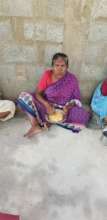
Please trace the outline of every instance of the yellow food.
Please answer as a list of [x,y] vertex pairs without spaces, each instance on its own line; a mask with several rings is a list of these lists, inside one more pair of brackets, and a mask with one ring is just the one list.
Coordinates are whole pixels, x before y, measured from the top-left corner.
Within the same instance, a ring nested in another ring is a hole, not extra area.
[[56,111],[56,112],[50,115],[49,116],[49,121],[56,122],[64,120],[63,119],[63,113],[61,112]]

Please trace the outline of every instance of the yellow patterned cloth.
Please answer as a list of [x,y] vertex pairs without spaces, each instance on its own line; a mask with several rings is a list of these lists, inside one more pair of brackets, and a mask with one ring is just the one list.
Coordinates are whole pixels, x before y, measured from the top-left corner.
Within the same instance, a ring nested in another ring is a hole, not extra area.
[[50,122],[59,122],[63,120],[63,117],[64,115],[62,111],[55,111],[54,113],[48,116]]

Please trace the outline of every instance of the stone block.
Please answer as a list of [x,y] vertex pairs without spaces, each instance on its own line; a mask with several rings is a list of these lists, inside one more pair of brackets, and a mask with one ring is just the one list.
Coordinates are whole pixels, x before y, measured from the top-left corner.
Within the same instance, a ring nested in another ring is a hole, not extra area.
[[15,65],[14,64],[10,65],[4,65],[0,64],[0,83],[1,81],[0,87],[2,84],[2,82],[6,82],[9,83],[9,79],[10,80],[14,78],[15,79],[16,78],[15,71]]
[[46,17],[47,15],[47,0],[42,1],[44,0],[33,0],[33,13],[35,17]]
[[107,0],[102,0],[98,1],[100,0],[95,0],[94,3],[92,13],[91,15],[93,19],[106,18],[107,18]]
[[24,27],[24,33],[25,39],[36,41],[36,40],[45,41],[50,41],[59,43],[63,42],[64,32],[64,25],[62,23],[58,23],[50,24],[46,22],[42,21],[40,22],[35,23],[29,22],[25,22]]
[[8,45],[4,45],[4,48],[2,44],[2,47],[0,53],[1,61],[2,63],[2,61],[6,63],[35,63],[37,59],[37,53],[36,48],[30,47],[31,46],[12,45],[14,44],[10,45],[10,44]]
[[100,64],[102,66],[104,58],[104,45],[102,41],[101,45],[99,42],[99,46],[96,42],[96,44],[94,43],[95,44],[89,43],[88,45],[85,52],[85,62],[88,64],[95,65],[96,63],[96,65]]
[[36,81],[37,83],[45,70],[45,67],[43,66],[37,65],[35,69],[35,73],[34,74],[36,78]]
[[83,101],[87,102],[86,103],[90,102],[88,101],[91,100],[92,95],[94,91],[94,90],[98,84],[99,82],[100,81],[93,79],[93,81],[92,79],[90,83],[90,80],[82,79],[84,80],[80,80],[80,88],[81,94]]
[[89,41],[94,42],[99,41],[103,42],[101,41],[107,41],[107,23],[103,23],[101,22],[99,23],[92,23],[89,31]]
[[24,24],[24,35],[25,39],[36,41],[36,40],[45,41],[46,39],[46,24],[43,22],[39,22],[35,24],[30,22],[28,22]]
[[58,52],[62,52],[62,45],[47,45],[45,49],[45,61],[46,65],[51,66],[51,62],[52,58],[53,55]]
[[64,0],[58,0],[60,1],[54,0],[48,0],[48,14],[49,16],[54,17],[63,18],[64,16]]
[[38,82],[45,69],[44,66],[36,65],[30,65],[26,64],[28,65],[20,64],[19,66],[19,63],[16,67],[16,78],[18,82],[25,81],[26,81],[26,85],[28,86],[30,85],[33,89],[34,90],[35,90],[37,82]]
[[[39,80],[45,69],[44,66],[35,65],[27,64],[21,64],[13,65],[8,64],[10,65],[0,65],[0,88],[3,92],[3,95],[6,97],[15,97],[22,91],[34,91],[36,87],[37,83]],[[11,88],[13,89],[10,89]]]
[[32,22],[25,22],[24,25],[24,35],[25,39],[29,40],[33,40],[34,32],[34,28],[35,30],[34,25]]
[[90,65],[86,65],[85,63],[83,64],[82,65],[80,77],[80,80],[90,80],[90,82],[94,79],[99,80],[97,81],[101,81],[103,77],[104,79],[105,76],[104,67],[102,68],[103,67],[96,64]]
[[14,91],[13,91],[15,87],[16,89],[16,83],[17,85],[16,78],[15,69],[15,65],[0,65],[0,89],[2,90],[3,94],[3,96],[8,96],[9,98],[9,96],[13,97]]
[[106,56],[104,58],[104,63],[107,68],[107,53]]
[[50,41],[60,43],[62,43],[64,38],[64,26],[61,22],[61,24],[55,23],[57,24],[47,24],[47,34],[46,32],[47,36],[47,40]]
[[31,83],[34,85],[34,89],[36,85],[36,84],[44,71],[44,66],[36,65],[28,65],[28,64],[26,65],[22,64],[18,64],[16,67],[16,76],[19,81],[22,80],[26,80],[26,84]]
[[26,73],[26,66],[22,64],[17,64],[16,67],[16,80],[19,81],[27,80]]
[[0,0],[0,16],[18,16],[31,17],[33,16],[33,12],[32,1],[30,0],[13,0],[15,1],[11,0]]
[[12,31],[11,25],[9,20],[5,21],[1,21],[0,24],[0,41],[4,42],[3,41],[13,40]]

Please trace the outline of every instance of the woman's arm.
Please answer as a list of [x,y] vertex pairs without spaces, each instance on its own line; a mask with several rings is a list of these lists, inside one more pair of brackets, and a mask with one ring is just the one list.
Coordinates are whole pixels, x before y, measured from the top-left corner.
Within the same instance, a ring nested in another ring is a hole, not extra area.
[[45,100],[44,96],[44,92],[48,85],[51,80],[50,81],[51,74],[51,70],[46,70],[43,74],[37,86],[36,91],[36,96],[39,101],[46,107],[47,111],[48,114],[52,114],[53,112],[53,106],[46,100]]
[[54,109],[52,105],[46,100],[45,99],[43,95],[45,93],[42,91],[38,91],[40,90],[36,89],[36,96],[39,101],[46,107],[47,111],[48,114],[52,114],[54,111]]

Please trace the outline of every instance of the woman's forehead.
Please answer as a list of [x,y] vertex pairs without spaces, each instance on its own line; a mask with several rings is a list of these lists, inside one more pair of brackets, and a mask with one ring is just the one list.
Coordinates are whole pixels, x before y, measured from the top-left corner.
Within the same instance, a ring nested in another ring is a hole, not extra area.
[[59,64],[65,64],[65,63],[64,59],[59,57],[60,58],[58,58],[54,61],[55,65],[56,63]]

